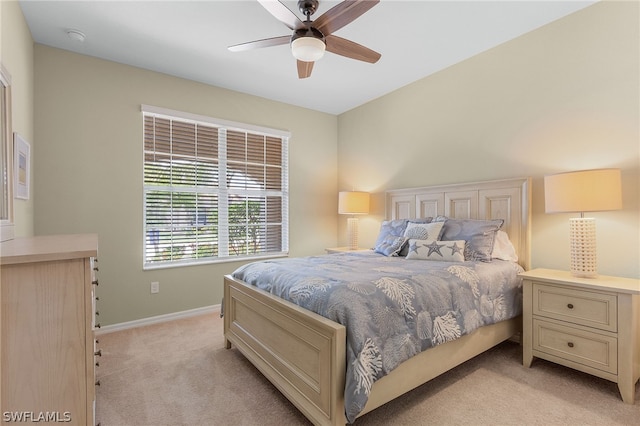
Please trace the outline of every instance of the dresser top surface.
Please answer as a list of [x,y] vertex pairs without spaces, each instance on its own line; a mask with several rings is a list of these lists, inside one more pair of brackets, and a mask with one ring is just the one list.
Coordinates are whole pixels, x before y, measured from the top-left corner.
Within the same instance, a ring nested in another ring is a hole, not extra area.
[[613,291],[621,293],[640,294],[640,279],[634,278],[628,278],[600,275],[593,278],[582,278],[573,276],[569,271],[565,271],[546,269],[535,269],[518,274],[521,278],[536,279],[551,283],[570,285],[587,289],[593,289],[609,291]]
[[18,238],[0,243],[0,265],[6,265],[46,261],[65,260],[92,257],[96,257],[98,249],[98,238],[97,234],[74,234],[70,235],[55,235]]

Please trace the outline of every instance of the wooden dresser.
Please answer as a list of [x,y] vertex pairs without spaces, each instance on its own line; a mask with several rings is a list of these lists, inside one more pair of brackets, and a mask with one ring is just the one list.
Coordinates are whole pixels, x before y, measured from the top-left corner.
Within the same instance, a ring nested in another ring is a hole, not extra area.
[[61,422],[76,425],[95,425],[95,370],[97,350],[94,336],[95,320],[95,289],[97,282],[95,277],[98,242],[97,234],[46,236],[13,239],[0,244],[0,319],[1,323],[0,354],[1,385],[0,390],[0,422],[4,424],[20,422],[50,424]]
[[534,356],[594,375],[617,383],[624,402],[633,404],[635,400],[635,384],[640,377],[640,280],[607,276],[600,276],[593,278],[574,278],[569,272],[544,269],[536,269],[520,274],[523,279],[523,365],[530,368]]

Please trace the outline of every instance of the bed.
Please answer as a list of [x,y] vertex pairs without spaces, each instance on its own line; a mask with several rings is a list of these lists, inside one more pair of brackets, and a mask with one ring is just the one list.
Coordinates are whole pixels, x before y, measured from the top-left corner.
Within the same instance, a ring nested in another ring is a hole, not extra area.
[[[347,369],[353,369],[353,349],[347,341],[347,329],[341,324],[272,294],[272,288],[263,289],[249,283],[254,275],[261,275],[258,271],[273,268],[274,263],[253,266],[242,275],[244,268],[224,277],[224,334],[227,349],[234,346],[251,362],[314,424],[343,425],[420,385],[518,333],[521,328],[521,317],[517,315],[478,327],[454,340],[438,341],[436,345],[403,360],[368,385],[366,401],[354,411],[351,390],[345,395],[345,386],[353,388],[351,374],[347,377]],[[406,219],[420,223],[419,218],[444,216],[459,221],[470,219],[502,222],[502,227],[517,252],[519,267],[529,269],[530,202],[530,178],[504,180],[386,191],[386,216],[389,223]],[[347,253],[326,257],[355,259],[361,257],[363,262],[371,261],[372,253]],[[290,261],[325,264],[321,256]],[[441,268],[454,270],[455,262],[432,262]],[[404,259],[381,256],[387,265]],[[400,269],[395,264],[385,269],[386,273]],[[483,269],[483,262],[471,262]],[[344,266],[323,266],[338,269]]]

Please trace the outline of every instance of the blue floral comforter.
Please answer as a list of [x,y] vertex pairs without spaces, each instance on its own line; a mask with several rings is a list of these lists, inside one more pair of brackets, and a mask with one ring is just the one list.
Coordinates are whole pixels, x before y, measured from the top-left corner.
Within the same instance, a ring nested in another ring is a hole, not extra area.
[[520,315],[522,308],[522,293],[521,282],[517,275],[523,269],[515,263],[497,260],[490,262],[450,262],[410,260],[400,257],[387,257],[374,253],[360,252],[264,261],[245,265],[234,272],[233,276],[345,326],[347,335],[347,366],[345,390],[345,413],[348,421],[353,422],[366,403],[373,383],[391,371],[402,362],[424,350],[467,334],[482,326],[502,321]]

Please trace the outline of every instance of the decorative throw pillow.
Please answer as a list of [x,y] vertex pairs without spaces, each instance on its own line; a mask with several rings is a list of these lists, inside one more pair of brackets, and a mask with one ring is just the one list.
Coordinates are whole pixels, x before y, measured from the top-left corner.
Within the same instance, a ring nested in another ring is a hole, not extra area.
[[464,261],[465,240],[449,241],[410,239],[408,244],[409,248],[406,259],[433,260],[443,261],[462,262]]
[[387,237],[392,236],[398,237],[403,236],[408,220],[406,219],[398,219],[400,220],[383,221],[376,241],[374,249],[384,242]]
[[405,244],[407,240],[404,236],[398,236],[388,235],[383,241],[376,245],[375,252],[382,254],[386,256],[397,256],[398,254]]
[[[408,221],[404,234],[407,239],[438,239],[444,223],[431,223],[432,218],[429,217],[425,219],[413,219]],[[405,245],[400,252],[398,256],[406,256],[408,253],[408,245]]]
[[488,262],[492,260],[491,256],[493,249],[496,232],[501,228],[504,222],[502,219],[488,220],[458,219],[447,219],[444,223],[441,239],[445,241],[466,240],[465,251],[465,260],[478,260]]
[[438,240],[440,236],[444,224],[443,222],[421,223],[409,222],[406,227],[403,235],[409,239],[432,240]]

